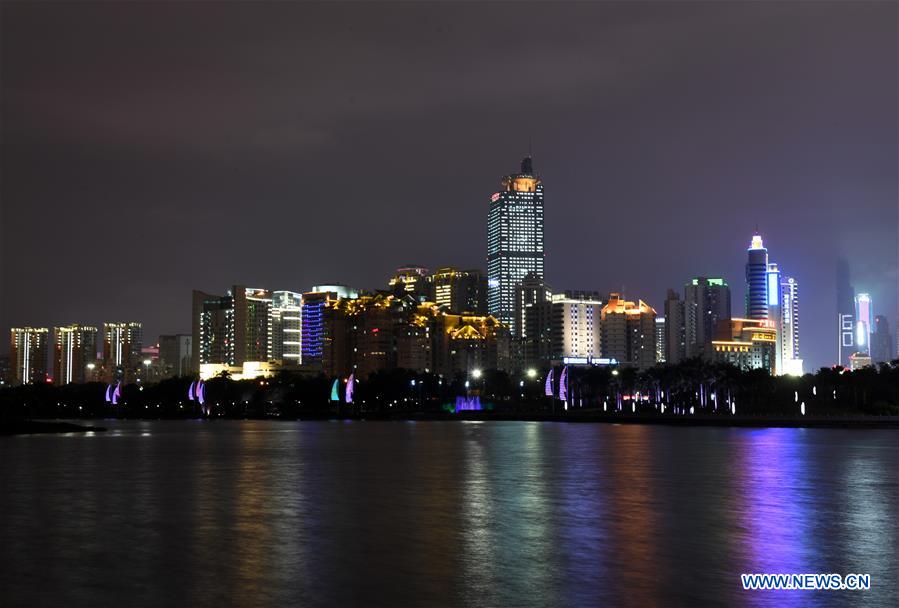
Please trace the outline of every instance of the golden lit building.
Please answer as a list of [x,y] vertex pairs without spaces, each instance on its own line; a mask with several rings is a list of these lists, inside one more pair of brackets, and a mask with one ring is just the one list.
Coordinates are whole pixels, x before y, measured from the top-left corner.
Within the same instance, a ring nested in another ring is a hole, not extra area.
[[718,323],[718,339],[712,341],[708,352],[713,360],[730,363],[742,369],[766,369],[772,374],[776,373],[777,332],[773,322],[766,319],[736,318],[722,321]]
[[651,367],[656,364],[656,332],[655,327],[656,311],[642,300],[636,302],[624,300],[618,293],[612,293],[607,303],[600,310],[600,349],[604,358],[615,359],[619,364],[644,369]]

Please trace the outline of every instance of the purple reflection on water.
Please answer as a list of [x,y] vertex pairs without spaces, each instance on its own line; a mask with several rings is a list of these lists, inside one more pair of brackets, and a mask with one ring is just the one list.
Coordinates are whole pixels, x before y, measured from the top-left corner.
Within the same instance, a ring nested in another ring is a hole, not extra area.
[[[805,459],[796,429],[766,429],[747,433],[742,448],[742,459],[737,465],[744,478],[742,498],[737,517],[745,531],[748,562],[746,572],[763,573],[795,573],[816,572],[809,541],[808,520],[815,515],[804,511],[805,500],[803,486]],[[802,592],[781,591],[754,592],[776,602],[778,606],[798,605],[809,598],[802,596]]]
[[456,413],[463,411],[479,411],[483,409],[480,402],[479,396],[473,396],[469,397],[461,396],[456,397],[455,411]]

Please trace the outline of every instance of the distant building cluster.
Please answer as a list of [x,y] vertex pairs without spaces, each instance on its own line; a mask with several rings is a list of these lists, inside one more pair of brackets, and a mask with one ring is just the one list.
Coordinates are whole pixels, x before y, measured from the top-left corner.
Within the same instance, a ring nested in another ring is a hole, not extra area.
[[[402,266],[385,281],[385,289],[363,292],[340,284],[314,286],[304,291],[273,290],[235,285],[223,293],[192,292],[191,334],[161,335],[156,343],[145,346],[141,322],[106,322],[101,328],[77,324],[52,328],[22,327],[11,329],[11,357],[0,361],[0,382],[11,384],[50,382],[61,385],[91,381],[150,382],[173,376],[198,375],[204,379],[224,374],[236,379],[270,375],[282,369],[363,378],[374,372],[398,368],[448,375],[465,374],[484,369],[514,371],[537,370],[559,365],[617,365],[641,369],[697,358],[731,363],[745,369],[763,368],[774,374],[801,374],[799,284],[771,261],[760,234],[752,236],[745,270],[746,298],[742,316],[733,317],[730,287],[722,277],[697,276],[686,281],[681,292],[669,288],[661,314],[641,299],[628,299],[623,293],[552,289],[544,279],[544,186],[529,156],[522,160],[519,172],[504,176],[488,203],[486,271],[447,266],[432,270],[416,265]],[[854,368],[892,359],[895,346],[886,317],[874,314],[870,295],[852,291],[847,274],[838,278],[839,363]]]

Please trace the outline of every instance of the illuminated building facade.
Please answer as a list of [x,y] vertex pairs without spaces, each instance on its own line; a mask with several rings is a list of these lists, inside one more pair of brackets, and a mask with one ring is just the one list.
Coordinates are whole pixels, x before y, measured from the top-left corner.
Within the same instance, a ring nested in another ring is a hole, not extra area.
[[656,317],[655,323],[656,343],[656,363],[665,363],[666,361],[667,342],[666,321],[665,316]]
[[665,323],[665,363],[672,365],[682,362],[686,357],[685,312],[684,302],[675,290],[669,289],[664,305]]
[[866,353],[857,352],[849,356],[849,369],[853,371],[859,370],[872,365],[872,358]]
[[139,374],[141,362],[141,351],[143,344],[142,324],[138,322],[111,322],[103,324],[104,343],[103,348],[103,366],[105,379],[110,382],[120,380],[128,382],[133,381]]
[[223,296],[193,291],[193,321],[192,348],[197,371],[204,365],[222,365],[230,367],[240,367],[246,362],[268,362],[269,318],[273,294],[268,290],[236,285]]
[[768,273],[768,252],[763,243],[762,238],[757,232],[752,238],[748,253],[748,260],[746,266],[746,300],[745,313],[747,318],[754,319],[768,319],[768,291],[767,287]]
[[481,315],[487,314],[487,297],[488,289],[487,276],[480,270],[473,269],[467,270],[459,270],[453,267],[444,267],[438,269],[431,275],[427,277],[428,289],[427,299],[435,303],[446,311],[460,314],[465,313]]
[[527,338],[527,331],[526,312],[529,307],[551,301],[552,291],[545,283],[542,276],[529,272],[514,288],[515,293],[513,322],[510,327],[513,338],[520,340]]
[[544,198],[542,182],[533,170],[531,157],[527,156],[521,163],[521,172],[503,177],[501,190],[493,195],[489,204],[487,233],[488,312],[506,326],[513,327],[515,307],[515,286],[531,272],[540,277],[544,276]]
[[729,320],[731,316],[731,299],[729,286],[723,278],[696,277],[684,285],[684,322],[685,356],[690,358],[703,356],[714,338],[719,322]]
[[428,298],[429,286],[427,281],[429,273],[427,268],[416,265],[408,265],[397,269],[393,277],[389,280],[388,285],[392,294],[398,297],[405,295],[411,296],[417,301],[422,301]]
[[844,367],[849,367],[849,357],[856,351],[855,338],[855,293],[850,281],[849,263],[844,259],[838,262],[836,274],[837,350],[837,363]]
[[10,339],[10,358],[12,369],[12,385],[45,383],[47,375],[47,367],[49,332],[48,328],[22,327],[24,328],[11,328]]
[[[343,335],[333,333],[337,325],[333,317],[341,315],[340,311],[333,308],[329,308],[329,304],[345,299],[354,299],[358,297],[358,292],[343,285],[314,285],[311,291],[302,294],[301,325],[301,359],[304,366],[323,366],[324,347],[327,340],[330,353],[339,348],[334,343],[342,344]],[[331,365],[340,365],[338,362]]]
[[618,293],[611,293],[608,302],[601,309],[601,351],[604,358],[614,358],[622,365],[635,367],[639,369],[647,369],[656,364],[655,326],[656,310],[641,300],[636,303],[622,299]]
[[293,366],[301,365],[302,359],[302,294],[296,292],[280,290],[272,292],[272,303],[269,317],[268,354],[268,361],[280,361],[282,365]]
[[728,321],[722,321],[719,325],[719,334],[718,339],[712,341],[710,351],[713,360],[730,363],[744,370],[755,369],[765,369],[771,374],[775,373],[777,345],[777,332],[772,322],[766,319],[751,319],[735,318]]
[[551,360],[560,362],[567,358],[599,358],[601,354],[601,333],[602,301],[598,292],[566,292],[552,296],[550,301],[536,306],[547,306],[551,309],[550,316],[550,338]]
[[92,377],[88,369],[89,364],[96,365],[97,359],[97,343],[98,331],[96,327],[77,325],[54,327],[54,357],[53,378],[55,385],[64,385],[72,383],[83,383]]
[[799,349],[800,330],[799,291],[798,283],[793,277],[781,276],[779,280],[779,313],[775,319],[778,336],[777,374],[803,375],[803,363]]
[[870,354],[869,338],[873,328],[873,306],[871,298],[868,293],[859,293],[855,298],[855,346],[858,353]]

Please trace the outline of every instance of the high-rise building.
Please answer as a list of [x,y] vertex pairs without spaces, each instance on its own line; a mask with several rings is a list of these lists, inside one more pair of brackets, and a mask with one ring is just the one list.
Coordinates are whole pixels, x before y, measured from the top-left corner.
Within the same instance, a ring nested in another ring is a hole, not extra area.
[[684,303],[676,291],[669,289],[664,305],[666,338],[665,343],[665,362],[670,365],[675,365],[686,359],[685,311]]
[[642,300],[635,302],[622,299],[618,293],[611,293],[608,303],[601,308],[601,348],[603,357],[617,360],[622,365],[634,366],[640,369],[647,369],[656,364],[655,325],[656,311]]
[[667,339],[666,324],[666,320],[664,316],[656,317],[655,323],[656,345],[656,363],[662,364],[666,362],[666,354],[667,348],[666,343]]
[[515,307],[515,286],[531,273],[544,278],[544,217],[543,184],[532,168],[532,158],[528,156],[522,160],[520,173],[505,176],[502,181],[502,189],[492,195],[489,207],[487,232],[488,250],[487,260],[488,284],[488,312],[506,326],[513,326]]
[[855,338],[855,293],[850,281],[849,263],[843,259],[838,262],[836,272],[836,303],[838,342],[837,355],[837,363],[845,368],[849,367],[849,357],[856,351]]
[[191,364],[192,356],[192,336],[187,334],[176,334],[172,335],[160,335],[159,340],[158,366],[163,377],[177,377],[189,375],[192,370]]
[[602,301],[598,292],[581,292],[568,291],[553,295],[549,302],[541,305],[551,307],[550,320],[550,340],[551,360],[562,361],[566,358],[598,358],[601,354],[601,331]]
[[870,355],[870,349],[869,340],[873,327],[873,306],[871,298],[868,293],[858,293],[855,299],[855,310],[856,314],[855,329],[855,336],[856,352]]
[[893,340],[891,335],[888,321],[886,317],[882,315],[877,315],[874,320],[874,330],[871,334],[870,339],[870,349],[872,362],[876,364],[881,363],[893,361]]
[[75,325],[54,328],[54,338],[55,346],[53,375],[54,383],[58,385],[64,385],[72,383],[83,383],[88,380],[92,379],[88,365],[96,365],[97,355],[97,338],[98,332],[96,327]]
[[763,243],[762,237],[757,232],[753,237],[748,252],[748,260],[746,266],[746,317],[752,319],[768,319],[768,292],[767,288],[768,272],[768,252]]
[[49,332],[47,328],[22,327],[24,328],[11,328],[10,353],[10,358],[13,369],[13,385],[42,383],[46,381]]
[[[301,327],[301,358],[304,365],[309,366],[322,366],[325,341],[341,340],[342,336],[330,334],[326,335],[326,329],[333,331],[334,324],[326,323],[326,315],[336,314],[336,311],[328,311],[327,307],[332,302],[344,299],[353,299],[358,298],[358,292],[344,285],[327,285],[313,286],[312,290],[302,295]],[[338,352],[333,347],[330,352]]]
[[800,320],[799,307],[799,291],[797,282],[793,277],[783,276],[779,278],[779,298],[778,302],[779,314],[775,321],[777,326],[778,342],[777,373],[782,374],[803,375],[803,361],[800,355],[799,346],[799,324]]
[[429,291],[427,279],[429,274],[428,269],[422,266],[414,265],[408,265],[397,269],[393,277],[389,280],[388,285],[392,294],[398,297],[406,295],[410,296],[417,301],[422,301],[427,299]]
[[468,270],[459,270],[453,267],[444,267],[438,269],[432,274],[427,277],[428,289],[427,299],[442,307],[445,312],[451,312],[461,314],[466,313],[480,315],[487,315],[487,278],[483,271],[474,269]]
[[731,319],[731,300],[729,286],[723,278],[696,277],[684,285],[684,315],[685,353],[687,358],[700,357],[705,354],[714,337],[719,322]]
[[273,291],[269,322],[268,348],[268,361],[279,361],[283,365],[297,366],[301,364],[302,360],[302,294],[293,291]]
[[103,348],[103,365],[106,381],[121,380],[128,382],[137,378],[140,371],[141,359],[141,350],[143,346],[142,326],[141,322],[109,322],[103,324],[104,343]]
[[197,369],[201,370],[203,365],[212,365],[230,367],[240,367],[249,362],[267,362],[269,350],[268,341],[272,292],[266,289],[250,288],[236,285],[224,296],[212,295],[197,291],[193,292],[193,321],[192,348]]
[[515,299],[513,321],[510,329],[514,339],[522,340],[527,337],[527,329],[525,315],[526,310],[530,306],[550,301],[552,297],[552,291],[545,283],[542,276],[533,273],[529,273],[514,287]]

